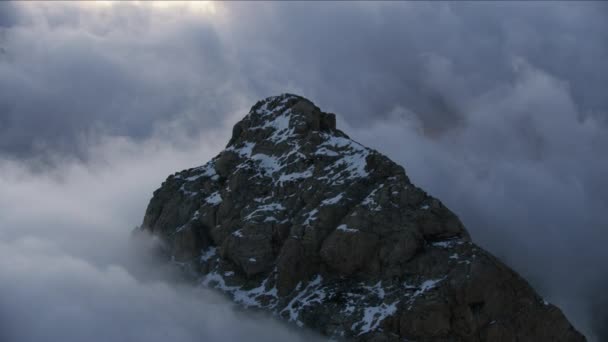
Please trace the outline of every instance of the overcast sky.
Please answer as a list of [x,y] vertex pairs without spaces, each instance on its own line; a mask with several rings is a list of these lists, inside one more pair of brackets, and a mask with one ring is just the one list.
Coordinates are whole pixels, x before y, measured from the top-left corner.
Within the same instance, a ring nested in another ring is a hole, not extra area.
[[[0,278],[13,280],[0,283],[0,324],[13,325],[10,336],[33,341],[44,334],[68,341],[98,335],[101,341],[120,336],[119,319],[131,329],[122,338],[148,336],[149,322],[164,322],[177,341],[191,341],[202,333],[195,316],[217,328],[210,337],[241,320],[208,294],[191,295],[192,289],[176,288],[164,279],[144,279],[134,270],[142,268],[124,243],[133,227],[139,224],[152,191],[172,172],[203,163],[225,147],[233,125],[261,98],[289,91],[307,97],[324,110],[338,114],[338,127],[357,140],[388,155],[404,166],[412,181],[440,199],[460,216],[476,241],[525,276],[542,295],[562,308],[570,320],[593,341],[608,340],[608,268],[607,263],[608,149],[608,2],[506,2],[276,3],[54,2],[0,2]],[[258,335],[257,318],[227,338]],[[75,317],[80,317],[79,330],[70,332],[65,327]],[[141,295],[132,308],[122,303],[136,293]],[[170,304],[165,313],[159,315],[156,307]],[[210,310],[223,311],[223,315],[204,314]],[[174,318],[181,306],[184,319]],[[191,298],[200,298],[200,305],[190,304]],[[299,338],[286,328],[284,335]],[[115,276],[117,281],[97,281]]]

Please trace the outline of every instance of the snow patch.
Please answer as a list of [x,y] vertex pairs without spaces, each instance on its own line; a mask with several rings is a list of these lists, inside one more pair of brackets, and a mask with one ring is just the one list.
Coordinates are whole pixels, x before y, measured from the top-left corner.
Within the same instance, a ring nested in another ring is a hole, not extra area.
[[[299,326],[303,326],[303,323],[298,319],[300,311],[306,307],[316,303],[321,304],[326,296],[325,292],[321,289],[322,277],[318,274],[305,288],[296,295],[280,313],[281,315],[286,314],[288,315],[288,320],[295,323]],[[300,282],[295,290],[298,291],[301,286]]]
[[439,241],[431,243],[431,245],[435,247],[446,248],[450,248],[455,246],[456,245],[460,245],[464,243],[464,241],[459,239],[454,239],[450,240]]
[[259,153],[252,156],[251,159],[259,162],[259,166],[267,173],[271,175],[281,170],[282,166],[278,159],[275,157]]
[[217,205],[221,203],[222,202],[222,198],[219,192],[220,191],[217,191],[215,192],[206,198],[205,197],[205,201],[209,204],[213,205]]
[[310,226],[310,223],[315,220],[316,220],[316,216],[318,212],[318,209],[314,209],[312,210],[306,214],[306,218],[304,222],[303,221],[303,225],[308,226]]
[[185,178],[186,181],[191,182],[202,177],[209,177],[213,180],[217,180],[219,177],[216,172],[215,168],[215,164],[212,160],[204,165],[196,168],[192,171],[199,172],[201,172],[200,173],[193,175],[189,177]]
[[445,280],[447,276],[436,279],[430,279],[423,281],[420,285],[416,286],[412,286],[406,283],[403,284],[406,289],[417,289],[414,293],[410,295],[410,297],[407,302],[408,306],[408,310],[411,310],[413,304],[417,298],[422,295],[426,292],[431,290],[435,288],[441,281]]
[[385,295],[385,291],[383,287],[382,286],[382,281],[380,281],[373,286],[364,286],[363,288],[370,292],[375,294],[380,300],[384,299]]
[[364,309],[364,313],[361,321],[357,322],[352,325],[351,329],[354,330],[358,328],[359,332],[359,336],[374,330],[377,329],[381,322],[388,317],[396,313],[399,300],[398,300],[390,304],[382,303],[380,305],[368,307]]
[[[258,216],[265,212],[283,211],[285,208],[282,204],[278,203],[272,203],[268,204],[262,205],[245,217],[245,220],[250,220],[257,216]],[[276,218],[272,217],[270,218],[276,221]],[[266,221],[269,217],[268,217],[264,220]]]
[[325,147],[322,147],[315,151],[315,155],[323,155],[332,157],[336,157],[340,155],[334,151],[330,150]]
[[[209,273],[202,278],[201,285],[218,289],[230,294],[235,302],[244,306],[245,307],[258,307],[256,308],[272,307],[276,304],[278,297],[278,292],[276,288],[267,289],[268,278],[263,281],[258,287],[247,290],[243,290],[241,286],[227,286],[221,274],[214,272]],[[271,299],[267,305],[265,305],[258,299],[262,296],[265,296]]]
[[356,233],[360,231],[357,229],[350,228],[345,224],[341,224],[335,229],[338,230],[343,231],[349,233]]
[[310,178],[312,175],[312,169],[308,169],[308,170],[301,172],[297,172],[280,176],[278,180],[279,183],[288,182],[294,181],[299,179]]
[[348,179],[354,179],[367,177],[369,173],[365,170],[367,163],[366,158],[370,153],[369,149],[349,139],[343,137],[339,137],[324,133],[323,137],[327,140],[319,146],[327,151],[332,151],[342,157],[337,159],[333,164],[325,168],[328,173],[328,175],[319,179],[328,179],[335,185],[343,184]]
[[227,151],[232,151],[236,153],[242,157],[247,157],[247,158],[251,157],[252,151],[255,146],[255,143],[249,142],[245,142],[242,147],[238,148],[231,146],[225,149]]
[[323,200],[321,203],[321,205],[325,206],[326,205],[333,205],[338,203],[343,197],[343,193],[340,193],[334,197],[327,199]]
[[368,207],[370,210],[375,211],[379,211],[382,209],[379,203],[376,202],[374,198],[377,191],[383,188],[385,184],[380,184],[378,187],[371,192],[369,194],[361,203],[364,206]]

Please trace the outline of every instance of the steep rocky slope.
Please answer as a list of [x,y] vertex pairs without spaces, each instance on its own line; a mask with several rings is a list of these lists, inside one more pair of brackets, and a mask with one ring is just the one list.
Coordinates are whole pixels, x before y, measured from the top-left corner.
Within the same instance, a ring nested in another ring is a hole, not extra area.
[[171,175],[154,194],[146,212],[141,229],[159,236],[175,261],[185,264],[199,275],[201,283],[219,289],[244,306],[266,309],[285,319],[332,337],[364,340],[467,341],[581,341],[586,340],[569,323],[558,308],[546,302],[517,274],[471,241],[459,219],[438,200],[428,195],[410,182],[403,168],[376,151],[362,146],[337,129],[334,115],[320,111],[313,103],[299,96],[285,94],[258,102],[235,128],[226,149],[206,164]]

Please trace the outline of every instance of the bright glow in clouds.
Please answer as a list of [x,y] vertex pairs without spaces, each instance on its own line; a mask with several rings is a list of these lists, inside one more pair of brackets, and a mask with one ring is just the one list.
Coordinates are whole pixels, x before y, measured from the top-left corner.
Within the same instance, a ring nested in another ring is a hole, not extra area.
[[125,5],[125,4],[143,7],[168,10],[182,10],[189,11],[200,14],[215,14],[217,9],[216,4],[211,1],[136,1],[121,1],[99,0],[94,1],[87,1],[80,3],[85,7],[108,7]]

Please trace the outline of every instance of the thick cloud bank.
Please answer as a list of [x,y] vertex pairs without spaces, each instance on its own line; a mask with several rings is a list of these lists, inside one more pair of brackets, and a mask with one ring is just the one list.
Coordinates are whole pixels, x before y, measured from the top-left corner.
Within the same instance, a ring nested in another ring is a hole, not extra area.
[[[33,338],[55,326],[55,333],[65,333],[57,322],[45,326],[36,314],[62,317],[79,316],[80,332],[118,334],[126,322],[111,321],[99,332],[92,312],[119,311],[151,322],[150,327],[162,326],[160,321],[179,322],[184,337],[198,335],[199,322],[169,312],[192,298],[164,283],[152,283],[125,263],[120,251],[131,227],[139,223],[151,191],[172,171],[202,163],[223,147],[232,126],[257,99],[284,92],[298,93],[340,116],[338,125],[356,139],[381,151],[402,164],[414,182],[441,199],[462,218],[475,240],[520,272],[549,300],[561,307],[573,324],[592,340],[608,340],[608,298],[604,290],[608,285],[606,216],[608,209],[608,161],[604,157],[608,142],[608,67],[608,4],[603,2],[397,3],[218,3],[2,2],[0,8],[0,197],[1,278],[14,281],[0,284],[2,318],[30,323],[24,333]],[[92,279],[115,277],[123,286],[94,304],[82,293],[100,291],[107,282]],[[132,306],[126,305],[130,286],[165,299],[136,299]],[[79,299],[71,308],[57,305],[67,292]],[[78,269],[87,275],[74,279],[65,273]],[[132,334],[144,334],[133,320]],[[167,312],[142,305],[167,306]],[[64,339],[83,337],[76,330]]]
[[[465,126],[435,138],[426,137],[421,121],[397,110],[391,119],[375,123],[364,130],[354,130],[359,140],[384,152],[404,166],[414,182],[441,199],[459,215],[472,234],[473,239],[519,271],[541,294],[564,310],[575,326],[582,330],[592,342],[607,324],[605,287],[608,283],[608,269],[604,262],[608,256],[605,246],[608,237],[604,212],[608,212],[608,184],[604,175],[608,173],[608,160],[601,157],[608,144],[607,129],[592,118],[578,121],[572,98],[562,83],[543,72],[524,64],[514,84],[506,86],[498,98],[491,94],[467,111]],[[489,117],[490,112],[500,118]]]
[[153,254],[153,241],[143,237],[131,239],[130,233],[134,223],[140,220],[150,193],[173,168],[188,166],[210,157],[208,150],[190,147],[177,150],[149,141],[144,145],[136,145],[124,140],[106,141],[91,152],[96,163],[68,162],[46,174],[32,174],[16,162],[0,161],[0,277],[0,340],[20,342],[33,341],[308,341],[312,336],[297,333],[268,317],[238,310],[226,299],[209,290],[194,287],[185,279],[179,277],[180,271],[172,268]]

